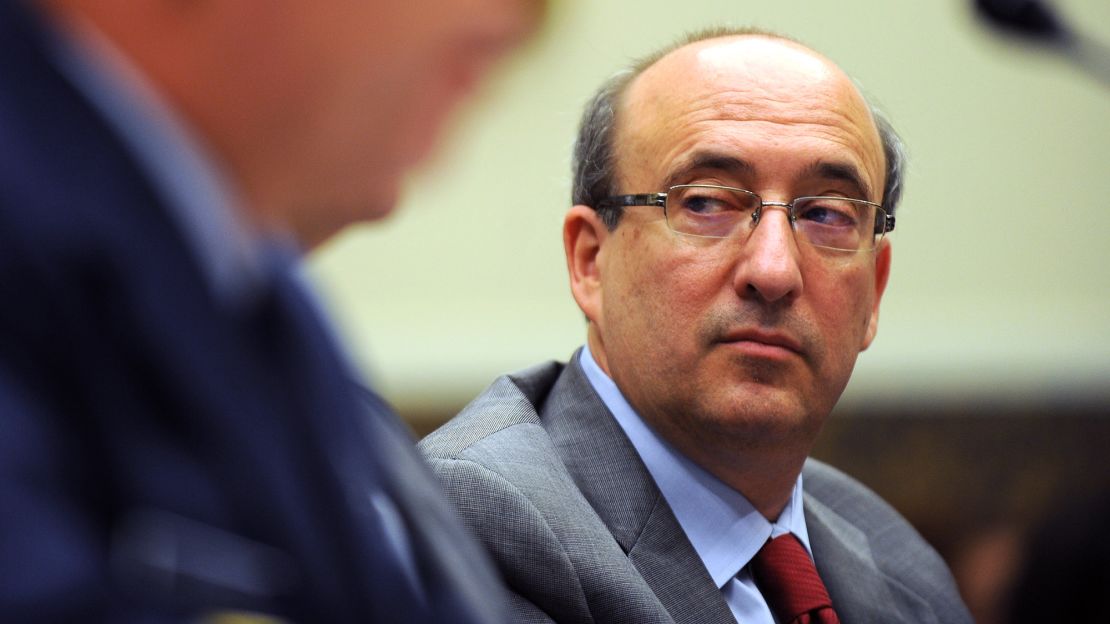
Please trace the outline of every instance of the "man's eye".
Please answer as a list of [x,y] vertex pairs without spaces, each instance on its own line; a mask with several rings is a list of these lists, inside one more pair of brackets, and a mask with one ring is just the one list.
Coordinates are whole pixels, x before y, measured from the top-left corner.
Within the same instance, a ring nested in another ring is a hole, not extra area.
[[686,211],[700,215],[710,215],[742,211],[743,207],[741,198],[725,190],[715,191],[711,189],[697,188],[687,190],[680,198],[680,206]]
[[733,209],[728,203],[717,198],[706,196],[693,196],[685,198],[682,204],[683,208],[688,211],[700,214],[712,214],[724,212]]
[[797,215],[796,219],[830,227],[838,227],[853,228],[858,224],[859,220],[855,206],[850,202],[840,202],[833,200],[824,200],[819,202],[807,203]]

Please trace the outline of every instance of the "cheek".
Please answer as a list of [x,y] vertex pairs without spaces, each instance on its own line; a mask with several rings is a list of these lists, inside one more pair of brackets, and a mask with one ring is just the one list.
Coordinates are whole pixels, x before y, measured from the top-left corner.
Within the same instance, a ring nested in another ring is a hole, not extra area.
[[869,323],[875,295],[873,288],[874,277],[872,271],[860,270],[849,272],[839,272],[823,275],[807,282],[807,291],[811,294],[813,319],[821,326],[827,349],[830,353],[854,361],[861,348]]
[[[696,355],[699,349],[699,329],[725,290],[729,280],[728,267],[708,259],[706,254],[688,254],[675,249],[673,241],[661,241],[668,246],[665,253],[644,254],[639,258],[651,258],[651,261],[639,261],[627,267],[627,273],[621,277],[623,285],[619,299],[613,304],[618,314],[634,314],[636,318],[629,330],[652,336],[651,347],[668,350],[667,359],[682,359]],[[644,337],[630,336],[634,340],[644,341]]]

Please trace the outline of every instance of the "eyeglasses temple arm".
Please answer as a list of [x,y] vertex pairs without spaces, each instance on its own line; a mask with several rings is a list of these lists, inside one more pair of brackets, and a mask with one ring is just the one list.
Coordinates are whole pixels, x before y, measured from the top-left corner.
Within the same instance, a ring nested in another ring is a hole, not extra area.
[[618,207],[627,206],[665,206],[667,193],[650,193],[648,194],[636,194],[616,196],[606,198],[598,202],[598,208]]

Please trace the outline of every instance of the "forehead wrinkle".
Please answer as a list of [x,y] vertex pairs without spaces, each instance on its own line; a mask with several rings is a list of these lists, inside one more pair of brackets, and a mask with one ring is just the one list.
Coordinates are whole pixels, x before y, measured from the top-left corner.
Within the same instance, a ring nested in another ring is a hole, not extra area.
[[649,89],[653,85],[634,82],[623,99],[618,122],[626,127],[634,118],[642,128],[651,120],[664,120],[663,129],[677,124],[710,121],[733,122],[766,121],[793,124],[805,123],[843,129],[852,128],[858,130],[874,125],[866,105],[850,83],[848,92],[833,86],[810,85],[807,89],[797,89],[784,85],[757,86],[752,84],[736,85],[690,78],[694,84],[682,85],[671,82],[661,88]]
[[[866,106],[862,101],[842,93],[829,93],[825,90],[798,91],[786,90],[779,93],[769,93],[747,89],[716,89],[698,98],[685,98],[686,101],[698,100],[702,102],[686,114],[692,117],[700,110],[709,110],[710,114],[695,121],[714,121],[730,123],[773,123],[789,126],[808,127],[822,133],[834,134],[842,131],[858,140],[861,146],[867,145],[869,130],[874,130],[874,123]],[[676,102],[673,108],[682,110],[682,102]],[[675,120],[682,119],[680,115],[671,115]]]
[[[760,176],[760,154],[745,144],[744,139],[754,133],[769,134],[764,126],[787,126],[795,134],[810,140],[839,145],[845,149],[823,154],[798,172],[799,179],[814,178],[837,179],[851,183],[864,198],[873,199],[873,189],[881,185],[883,172],[878,164],[867,162],[872,154],[861,147],[863,138],[859,132],[847,132],[845,126],[820,123],[799,123],[795,121],[773,121],[764,119],[743,121],[715,117],[688,123],[675,119],[670,120],[662,133],[670,137],[678,136],[664,152],[654,154],[650,162],[643,160],[643,155],[653,155],[652,151],[638,143],[649,142],[651,137],[638,136],[626,143],[654,173],[651,182],[662,181],[665,186],[679,183],[683,175],[698,168],[699,162],[711,158],[735,160],[730,167],[711,167],[711,163],[701,162],[706,168],[714,168],[736,175]],[[721,132],[717,125],[722,121],[746,124],[746,129],[734,134]]]

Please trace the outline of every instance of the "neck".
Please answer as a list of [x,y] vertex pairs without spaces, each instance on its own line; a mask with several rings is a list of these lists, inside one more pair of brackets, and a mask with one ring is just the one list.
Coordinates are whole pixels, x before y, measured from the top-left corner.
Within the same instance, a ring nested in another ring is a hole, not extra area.
[[778,450],[762,451],[758,449],[747,449],[739,453],[734,450],[724,453],[728,460],[717,461],[704,452],[692,455],[683,449],[679,449],[704,469],[741,494],[769,521],[776,521],[789,500],[805,461],[806,453],[786,454]]
[[812,445],[814,435],[796,434],[785,440],[782,435],[753,428],[707,431],[701,430],[670,416],[661,418],[641,411],[642,416],[657,432],[680,452],[702,468],[741,494],[769,521],[776,521],[790,498],[794,487]]

